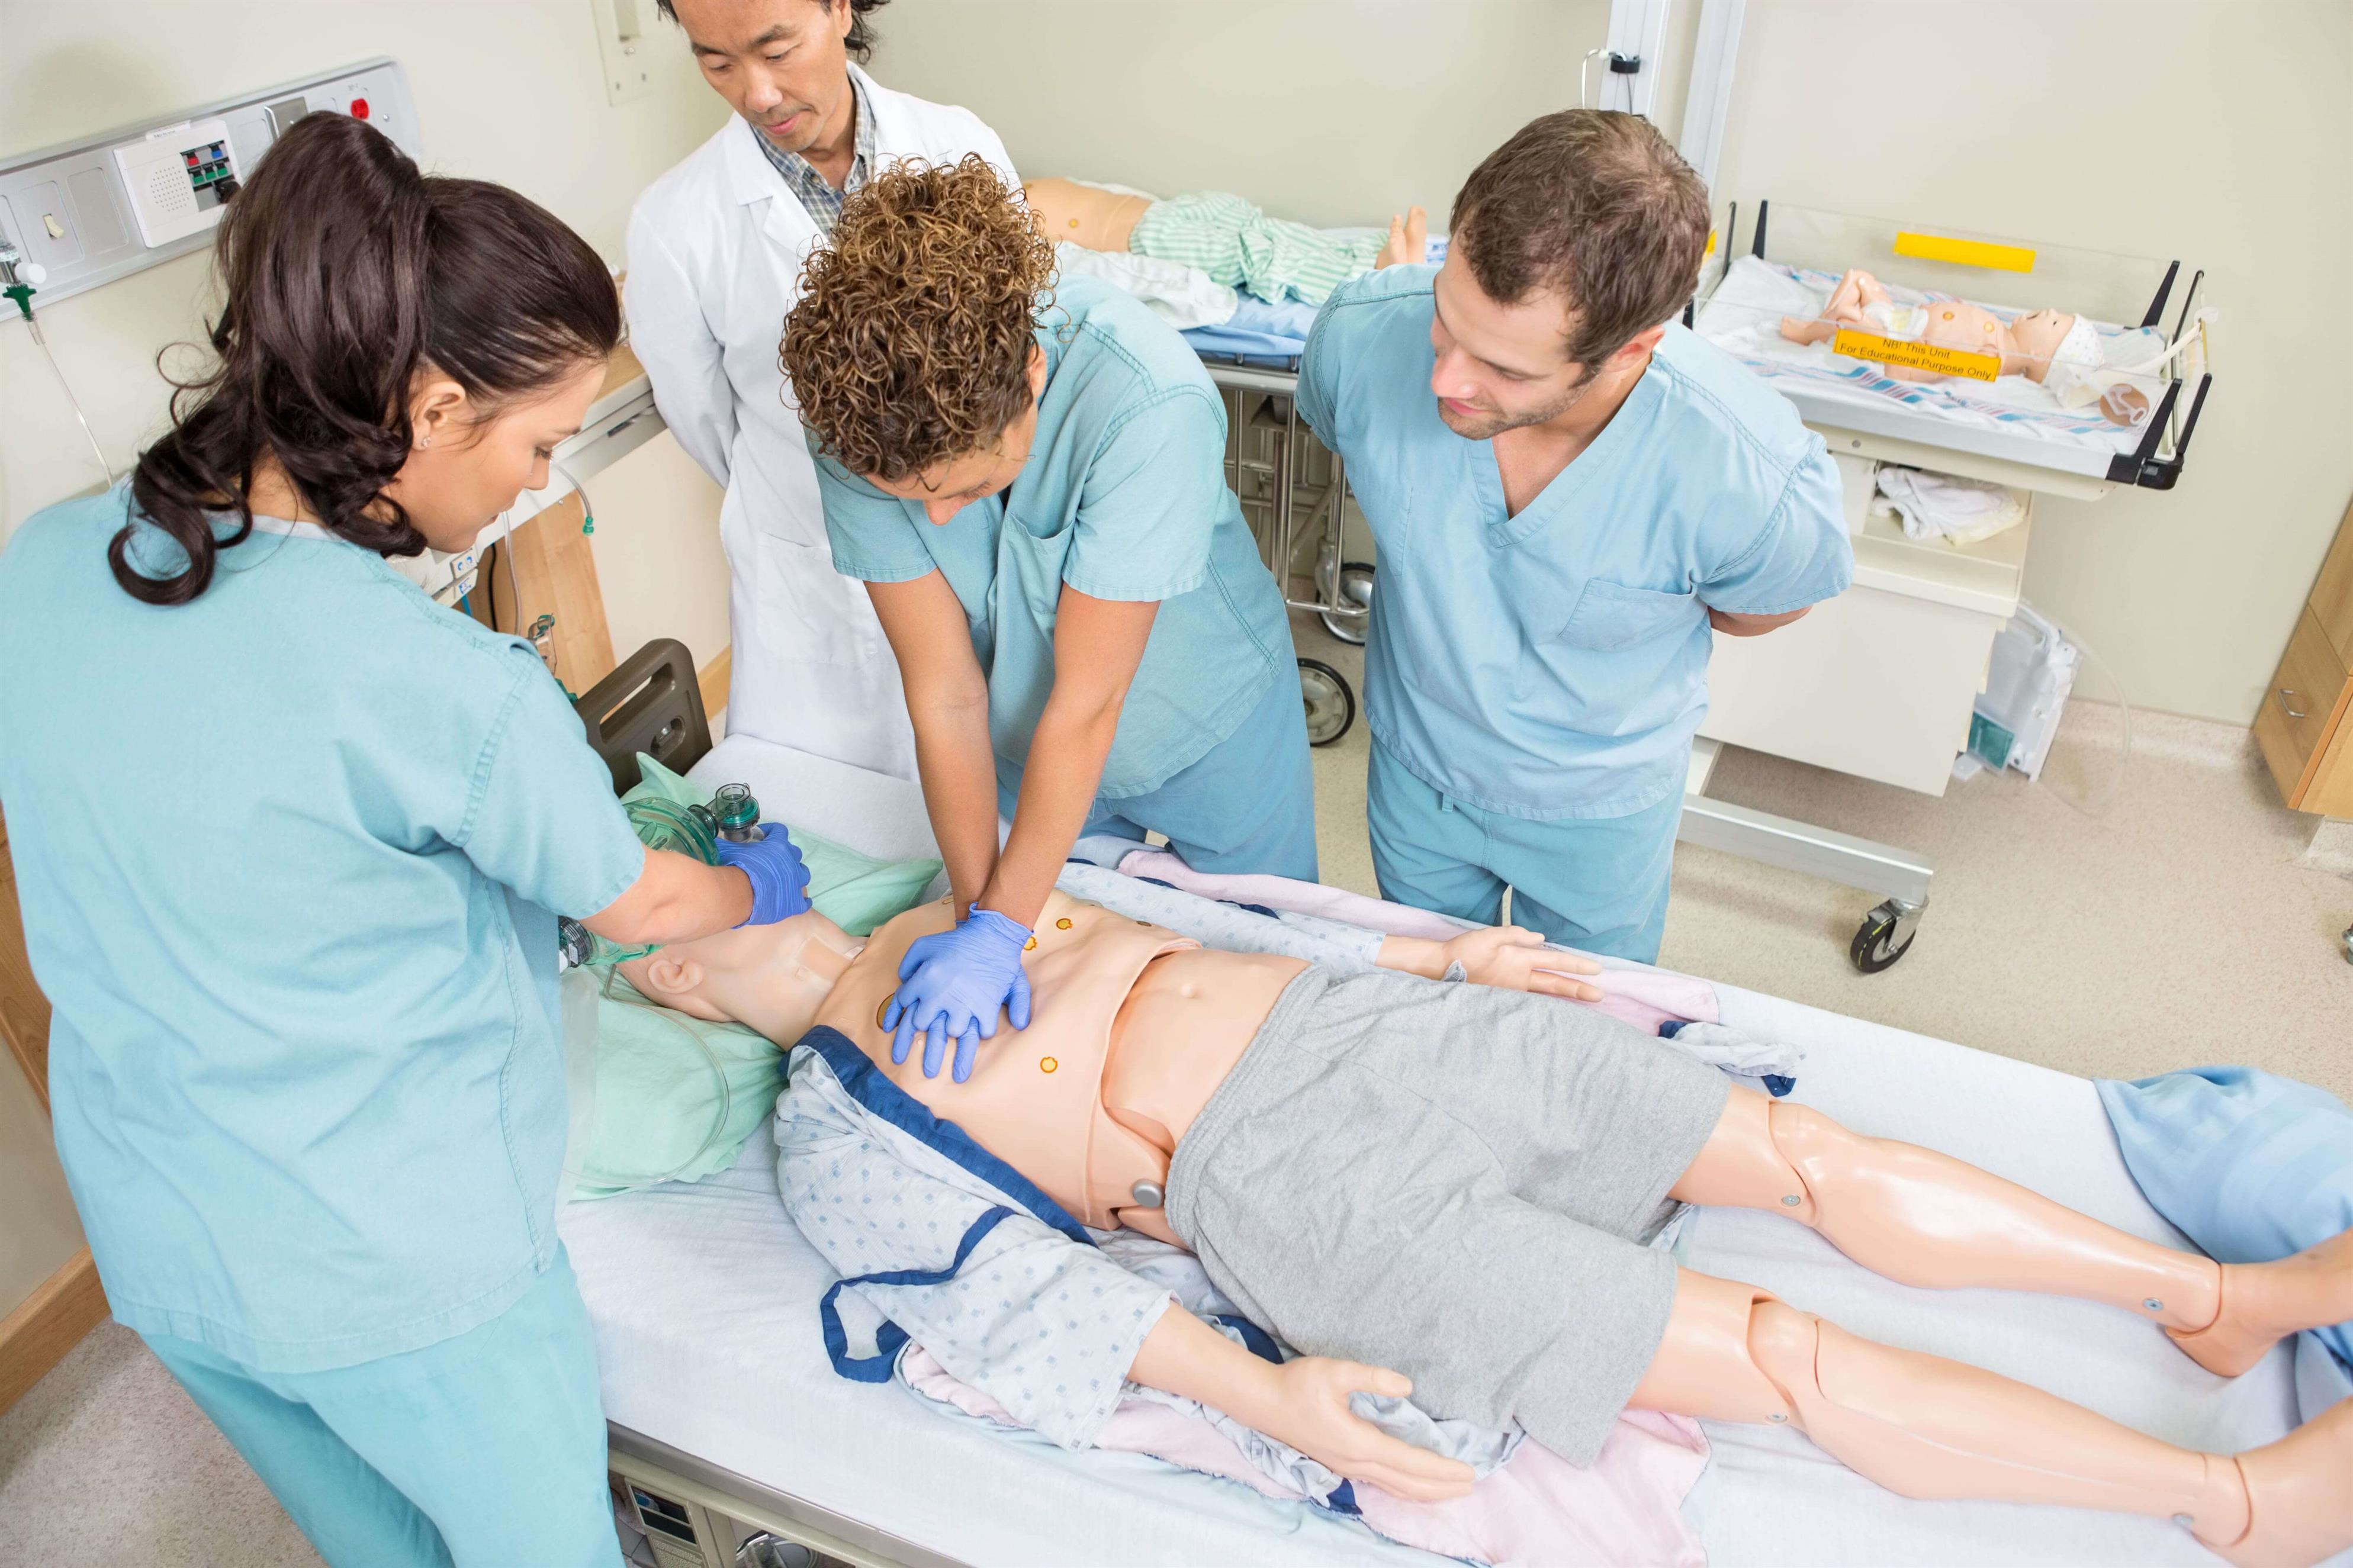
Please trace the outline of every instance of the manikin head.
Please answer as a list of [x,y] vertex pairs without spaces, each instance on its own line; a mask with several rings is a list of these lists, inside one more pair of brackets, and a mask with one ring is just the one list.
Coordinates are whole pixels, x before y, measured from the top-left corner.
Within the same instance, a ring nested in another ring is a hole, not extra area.
[[707,1021],[741,1023],[781,1046],[788,1047],[807,1033],[833,988],[864,943],[814,910],[770,924],[737,928],[691,942],[670,944],[617,966],[625,979],[648,999]]
[[[2009,324],[2012,351],[2026,361],[2021,372],[2038,382],[2043,381],[2062,345],[2075,327],[2075,315],[2047,308],[2017,317]],[[2005,363],[2005,373],[2012,368]]]
[[1053,279],[1053,248],[993,167],[975,153],[945,167],[901,166],[881,172],[845,203],[829,247],[814,253],[804,270],[804,293],[787,321],[781,356],[804,419],[825,456],[889,495],[921,503],[931,522],[944,525],[966,505],[1011,486],[1029,455],[1049,366],[1035,332],[1039,299]]
[[1578,110],[1544,116],[1522,129],[1474,170],[1453,204],[1449,254],[1436,281],[1431,388],[1442,420],[1458,434],[1475,440],[1557,418],[1593,394],[1623,387],[1641,373],[1669,321],[1690,297],[1704,251],[1710,221],[1705,186],[1648,121],[1631,114]]
[[865,17],[888,0],[656,0],[659,10],[682,28],[706,82],[780,151],[803,153],[838,125],[852,93],[846,65],[848,58],[867,59],[873,43]]

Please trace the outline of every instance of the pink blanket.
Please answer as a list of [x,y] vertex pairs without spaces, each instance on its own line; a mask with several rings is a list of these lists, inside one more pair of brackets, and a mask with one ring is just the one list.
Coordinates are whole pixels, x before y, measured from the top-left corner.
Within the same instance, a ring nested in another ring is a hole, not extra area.
[[[1384,1536],[1435,1553],[1511,1568],[1572,1563],[1639,1563],[1664,1568],[1703,1568],[1706,1557],[1680,1505],[1706,1466],[1707,1445],[1696,1422],[1683,1417],[1629,1410],[1620,1419],[1592,1466],[1577,1468],[1531,1439],[1463,1497],[1437,1503],[1409,1502],[1362,1483],[1353,1489],[1365,1523]],[[1094,1441],[1099,1448],[1150,1455],[1182,1468],[1239,1481],[1269,1497],[1305,1501],[1307,1495],[1265,1474],[1208,1421],[1153,1401],[1129,1397],[1121,1403]],[[973,1415],[1008,1426],[1018,1425],[997,1402],[953,1377],[918,1344],[901,1361],[900,1373],[915,1391]]]
[[[1171,851],[1145,848],[1124,855],[1117,868],[1125,875],[1156,879],[1198,896],[1317,916],[1393,934],[1444,941],[1460,934],[1461,927],[1434,913],[1317,884],[1272,876],[1198,873]],[[1719,1005],[1714,987],[1699,978],[1642,966],[1609,968],[1588,980],[1606,994],[1599,1003],[1582,1003],[1653,1034],[1668,1021],[1721,1022]]]

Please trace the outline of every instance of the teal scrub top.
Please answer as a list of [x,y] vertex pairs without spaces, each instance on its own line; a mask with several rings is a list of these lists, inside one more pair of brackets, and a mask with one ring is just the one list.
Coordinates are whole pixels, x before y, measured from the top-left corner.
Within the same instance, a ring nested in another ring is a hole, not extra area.
[[1710,607],[1738,614],[1784,614],[1843,592],[1853,569],[1834,464],[1789,404],[1734,359],[1672,324],[1631,393],[1601,433],[1518,516],[1508,515],[1491,442],[1461,438],[1441,422],[1431,389],[1432,268],[1399,265],[1344,284],[1319,314],[1303,355],[1299,394],[1301,414],[1345,460],[1348,480],[1372,529],[1380,565],[1367,655],[1367,714],[1375,737],[1410,772],[1444,795],[1485,810],[1531,819],[1616,817],[1645,809],[1682,787],[1692,738],[1705,713]]
[[[319,1371],[409,1350],[466,1331],[515,1301],[555,1256],[554,1204],[567,1121],[557,1000],[555,916],[603,910],[639,877],[645,858],[575,712],[530,647],[437,605],[373,553],[313,529],[280,523],[222,552],[212,586],[189,605],[149,607],[121,591],[105,554],[128,510],[121,489],[50,508],[25,522],[0,558],[0,782],[34,973],[53,1005],[49,1069],[56,1143],[115,1316],[135,1330],[194,1340],[263,1371]],[[179,549],[142,521],[133,559],[179,562]]]
[[988,681],[991,735],[1001,784],[1015,790],[1054,679],[1053,629],[1062,584],[1100,599],[1161,603],[1145,652],[1125,700],[1097,795],[1113,799],[1149,793],[1226,739],[1255,707],[1291,653],[1287,614],[1223,475],[1227,425],[1222,402],[1198,358],[1176,332],[1128,294],[1090,278],[1062,279],[1035,335],[1049,362],[1034,447],[1009,489],[964,507],[946,525],[930,524],[918,503],[890,498],[819,453],[817,465],[834,563],[841,573],[869,582],[908,582],[940,570],[964,607],[975,652]]

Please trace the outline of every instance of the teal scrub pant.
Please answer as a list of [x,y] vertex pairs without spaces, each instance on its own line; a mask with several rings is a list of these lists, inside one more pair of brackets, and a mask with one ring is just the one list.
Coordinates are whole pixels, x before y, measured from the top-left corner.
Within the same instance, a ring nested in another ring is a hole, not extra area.
[[1373,745],[1368,781],[1368,820],[1376,876],[1383,899],[1482,923],[1498,921],[1504,888],[1512,889],[1512,921],[1565,946],[1647,963],[1655,962],[1662,935],[1682,794],[1622,817],[1532,820],[1482,809],[1446,796],[1409,771],[1378,741]]
[[[1261,700],[1228,738],[1147,794],[1096,800],[1080,836],[1103,835],[1144,840],[1147,829],[1165,835],[1174,851],[1195,870],[1213,873],[1276,875],[1307,881],[1317,880],[1314,779],[1301,695],[1291,664],[1279,668]],[[1016,797],[1000,785],[1000,805],[1009,819]]]
[[606,1435],[591,1326],[567,1259],[561,1254],[516,1304],[473,1330],[427,1347],[331,1371],[296,1373],[258,1372],[209,1347],[166,1335],[143,1336],[152,1350],[249,1463],[332,1568],[620,1568],[607,1480]]

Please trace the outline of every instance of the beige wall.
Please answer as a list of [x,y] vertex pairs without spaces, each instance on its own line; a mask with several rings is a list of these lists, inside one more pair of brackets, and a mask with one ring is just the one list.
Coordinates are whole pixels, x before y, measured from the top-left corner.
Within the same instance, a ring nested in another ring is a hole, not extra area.
[[[1719,195],[1769,198],[2074,246],[2181,258],[2208,269],[2209,298],[2223,306],[2215,389],[2180,488],[2039,509],[2027,591],[2116,666],[2136,702],[2238,722],[2251,716],[2353,483],[2353,312],[2343,308],[2353,215],[2353,5],[2308,0],[1749,0]],[[1575,101],[1578,58],[1604,37],[1607,5],[1425,0],[899,0],[877,18],[884,41],[875,69],[891,85],[970,105],[1000,131],[1022,172],[1112,178],[1158,191],[1231,187],[1285,215],[1324,223],[1372,221],[1413,200],[1442,210],[1471,164],[1527,117]],[[1676,9],[1662,123],[1681,130],[1679,71],[1696,12],[1687,0]]]
[[[2244,722],[2254,711],[2353,484],[2353,313],[2342,306],[2353,263],[2353,5],[2302,0],[2156,4],[2142,0],[2036,0],[2030,4],[1755,0],[1748,5],[1719,192],[2167,258],[2206,268],[2208,298],[2220,306],[2214,386],[2181,483],[2173,492],[2120,491],[2096,502],[2038,502],[2026,592],[2116,667],[2134,701],[2175,711]],[[1894,73],[1847,68],[1866,61],[1912,63]],[[1872,86],[1829,90],[1834,73]]]
[[1277,214],[1317,224],[1367,223],[1418,201],[1441,215],[1471,165],[1531,116],[1575,102],[1578,58],[1605,40],[1607,0],[896,0],[874,18],[882,41],[873,69],[890,86],[973,108],[1000,133],[1020,173],[1113,180],[1165,194],[1209,188],[1240,191]]

